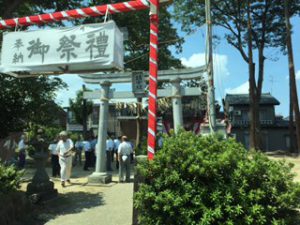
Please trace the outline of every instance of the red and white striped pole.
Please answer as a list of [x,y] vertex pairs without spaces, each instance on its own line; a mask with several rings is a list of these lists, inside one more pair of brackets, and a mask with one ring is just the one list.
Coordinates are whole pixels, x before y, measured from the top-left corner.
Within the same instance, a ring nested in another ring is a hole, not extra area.
[[159,0],[150,0],[150,45],[149,68],[149,98],[148,121],[148,160],[152,160],[154,157],[156,146],[157,120],[157,85],[158,63],[158,48],[159,16],[158,17],[159,9]]
[[149,8],[149,4],[148,0],[137,0],[135,1],[131,1],[120,3],[110,4],[99,6],[90,7],[79,9],[70,10],[38,15],[30,16],[19,18],[8,19],[4,20],[0,20],[0,30],[12,28],[19,26],[42,25],[40,24],[55,22],[65,20],[69,20],[78,18],[91,17],[103,16],[107,12],[111,14],[121,13],[133,11],[144,10]]

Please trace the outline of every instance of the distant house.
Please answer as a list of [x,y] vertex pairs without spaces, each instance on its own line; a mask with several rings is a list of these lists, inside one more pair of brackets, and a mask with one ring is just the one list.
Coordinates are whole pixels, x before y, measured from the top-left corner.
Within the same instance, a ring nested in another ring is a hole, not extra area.
[[[284,119],[280,116],[276,116],[275,111],[275,107],[281,103],[269,93],[264,93],[261,97],[259,113],[260,119],[261,129],[260,138],[260,142],[262,150],[266,151],[283,150],[290,150],[289,121]],[[230,132],[231,135],[236,138],[236,140],[244,144],[246,148],[249,148],[249,137],[250,119],[250,115],[249,94],[227,94],[225,98],[225,109],[229,115],[229,122],[231,127]]]

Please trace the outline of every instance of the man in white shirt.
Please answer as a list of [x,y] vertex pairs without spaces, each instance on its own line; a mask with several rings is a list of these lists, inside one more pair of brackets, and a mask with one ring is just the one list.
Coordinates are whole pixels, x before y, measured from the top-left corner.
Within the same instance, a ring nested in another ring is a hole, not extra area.
[[25,143],[25,135],[23,135],[22,134],[21,139],[18,144],[19,156],[19,163],[18,165],[20,169],[23,169],[25,167],[26,157],[26,149],[27,145]]
[[71,183],[70,180],[72,165],[72,151],[74,147],[74,145],[71,139],[68,138],[67,133],[66,131],[62,131],[59,135],[60,135],[61,140],[58,142],[56,150],[57,150],[59,157],[59,161],[61,168],[60,174],[61,176],[61,184],[64,188],[65,186],[65,182]]
[[111,137],[108,137],[107,141],[106,139],[106,157],[107,155],[106,160],[107,160],[106,163],[106,167],[107,171],[112,171],[111,165],[112,159],[112,153],[114,149],[114,143]]
[[121,142],[121,140],[120,142],[121,137],[118,137],[114,139],[114,153],[116,156],[116,168],[118,171],[119,167],[118,154],[118,149]]
[[52,175],[53,177],[60,176],[60,171],[59,158],[58,154],[57,147],[58,138],[55,138],[51,143],[48,148],[51,153],[51,157],[52,171]]
[[122,143],[119,145],[118,150],[118,159],[120,164],[119,173],[119,182],[124,182],[124,171],[126,171],[126,177],[125,181],[128,182],[130,181],[130,154],[133,153],[133,149],[131,145],[128,141],[128,140],[127,136],[123,136],[122,139]]

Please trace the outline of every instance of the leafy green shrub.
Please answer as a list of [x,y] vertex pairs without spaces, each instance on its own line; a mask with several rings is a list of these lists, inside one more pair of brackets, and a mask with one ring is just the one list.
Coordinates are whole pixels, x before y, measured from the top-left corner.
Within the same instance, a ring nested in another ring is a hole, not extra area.
[[5,166],[1,164],[0,165],[0,194],[6,194],[10,192],[16,191],[19,188],[20,182],[22,176],[22,172],[18,171],[15,167],[11,166]]
[[146,182],[140,186],[140,190],[136,193],[134,204],[139,211],[139,218],[140,224],[147,225],[266,225],[299,224],[294,219],[296,214],[295,210],[300,204],[300,184],[292,182],[294,176],[291,172],[291,166],[281,162],[269,160],[264,154],[256,152],[248,152],[243,146],[232,139],[226,140],[219,140],[215,137],[202,137],[196,136],[189,132],[182,132],[165,139],[163,147],[156,155],[154,160],[140,166],[139,171],[144,175]]

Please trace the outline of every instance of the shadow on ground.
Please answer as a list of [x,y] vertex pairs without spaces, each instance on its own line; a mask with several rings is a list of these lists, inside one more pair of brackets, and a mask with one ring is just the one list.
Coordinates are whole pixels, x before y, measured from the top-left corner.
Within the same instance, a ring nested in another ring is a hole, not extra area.
[[34,218],[35,224],[33,225],[42,225],[50,220],[55,218],[58,216],[68,214],[76,214],[81,212],[87,209],[99,206],[104,205],[103,198],[101,193],[74,192],[67,192],[69,193],[59,194],[58,197],[49,201],[45,202],[39,204],[34,207],[33,220]]

